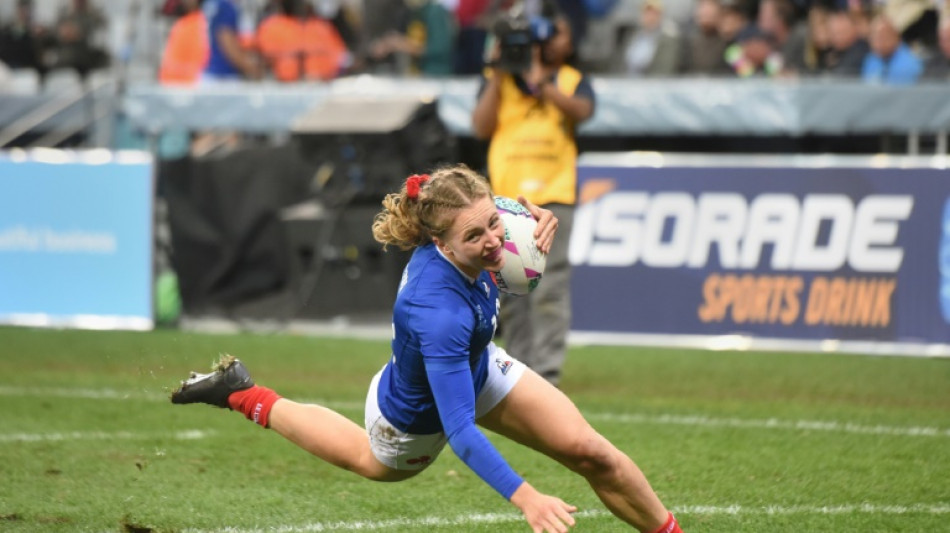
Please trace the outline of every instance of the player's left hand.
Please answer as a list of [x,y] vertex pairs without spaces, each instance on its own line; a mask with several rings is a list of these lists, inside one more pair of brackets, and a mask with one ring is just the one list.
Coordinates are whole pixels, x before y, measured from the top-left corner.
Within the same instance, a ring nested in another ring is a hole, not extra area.
[[523,196],[518,196],[518,202],[526,208],[538,222],[534,235],[538,248],[545,254],[549,253],[558,225],[558,220],[550,210],[538,206],[530,202]]
[[510,501],[521,510],[533,533],[566,533],[577,523],[572,515],[577,511],[577,507],[566,503],[559,498],[538,492],[525,481],[512,495]]

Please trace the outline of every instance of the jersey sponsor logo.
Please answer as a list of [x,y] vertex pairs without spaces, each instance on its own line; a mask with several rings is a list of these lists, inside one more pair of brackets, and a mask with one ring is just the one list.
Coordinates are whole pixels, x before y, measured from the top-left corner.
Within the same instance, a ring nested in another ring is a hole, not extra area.
[[901,226],[911,215],[915,201],[911,195],[879,194],[856,198],[843,194],[813,193],[801,197],[788,193],[766,193],[750,198],[736,192],[715,192],[695,194],[678,191],[659,192],[613,191],[578,207],[569,251],[571,264],[605,267],[628,267],[639,263],[651,268],[707,268],[715,255],[720,268],[734,270],[755,270],[833,272],[845,267],[861,273],[893,273],[899,271],[905,250],[897,244]]

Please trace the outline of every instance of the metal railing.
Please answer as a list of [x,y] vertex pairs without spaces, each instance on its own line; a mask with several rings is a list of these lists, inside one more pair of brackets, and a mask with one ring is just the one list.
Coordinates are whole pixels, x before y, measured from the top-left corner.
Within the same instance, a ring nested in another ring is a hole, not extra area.
[[[53,147],[78,134],[89,133],[97,122],[110,117],[114,109],[115,92],[117,84],[113,79],[88,80],[79,91],[66,90],[59,93],[54,97],[0,129],[0,149],[6,148],[12,143],[26,135],[40,131],[46,132],[30,142],[28,147]],[[83,105],[83,117],[78,121],[59,120],[64,114],[69,113],[78,105]],[[50,123],[58,123],[56,128],[46,128]]]

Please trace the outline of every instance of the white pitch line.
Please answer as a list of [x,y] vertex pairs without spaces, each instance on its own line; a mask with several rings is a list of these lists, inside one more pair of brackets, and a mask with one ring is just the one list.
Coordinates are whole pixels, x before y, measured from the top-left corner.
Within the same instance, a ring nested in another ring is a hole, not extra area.
[[700,505],[675,507],[671,510],[676,514],[693,515],[719,515],[723,514],[734,515],[830,515],[853,514],[894,515],[914,514],[937,515],[950,514],[950,504],[945,503],[929,504],[890,505],[863,504],[846,504],[822,506],[781,506],[747,507],[739,505],[723,506],[704,506]]
[[[376,521],[362,520],[354,521],[320,522],[297,525],[275,525],[264,528],[250,528],[228,527],[210,530],[200,529],[185,529],[186,533],[313,533],[333,531],[399,530],[410,527],[461,527],[478,524],[515,523],[523,521],[523,516],[513,513],[464,514],[456,517],[426,517],[413,519],[403,518]],[[903,515],[912,514],[941,515],[950,514],[950,504],[878,505],[863,503],[828,506],[782,506],[778,505],[759,507],[736,505],[719,506],[701,505],[678,506],[671,509],[674,514],[694,516],[727,515],[833,515],[856,514],[881,515]],[[606,510],[590,510],[574,513],[577,518],[598,518],[612,516]]]
[[206,438],[213,435],[215,431],[195,429],[191,430],[181,430],[165,433],[140,433],[124,431],[111,432],[95,431],[84,431],[41,433],[16,433],[0,434],[0,443],[7,442],[40,442],[86,440],[137,440],[171,438],[177,440],[196,440]]
[[[584,412],[585,417],[589,420],[609,423],[675,425],[698,427],[727,427],[743,429],[818,431],[856,434],[916,437],[950,437],[950,429],[927,426],[904,426],[864,425],[841,421],[764,419],[722,418],[699,415],[656,414],[652,415],[632,413]],[[96,389],[0,386],[0,396],[30,396],[109,400],[131,400],[168,401],[169,392],[157,393],[146,391],[119,391],[111,389]],[[322,399],[296,399],[304,403],[315,403],[335,410],[346,411],[361,411],[364,407],[362,402],[333,401]]]
[[0,396],[29,396],[52,397],[105,400],[126,399],[148,400],[167,399],[167,394],[162,395],[145,391],[119,391],[105,388],[101,389],[65,388],[47,387],[30,387],[0,386]]
[[[124,400],[169,401],[171,390],[161,392],[141,391],[120,391],[112,389],[94,389],[43,387],[26,387],[4,386],[0,385],[0,396],[19,396],[52,397],[97,400]],[[365,407],[363,402],[346,402],[318,399],[312,400],[297,400],[306,403],[315,403],[329,408],[342,410],[351,409],[357,409],[361,410]]]
[[848,422],[808,420],[783,420],[775,418],[761,419],[718,418],[701,415],[672,415],[666,414],[654,415],[603,413],[585,413],[586,418],[592,421],[596,420],[604,422],[679,425],[698,427],[727,427],[749,429],[771,429],[839,432],[845,433],[904,436],[950,437],[950,429],[943,429],[934,427],[908,426],[862,425]]

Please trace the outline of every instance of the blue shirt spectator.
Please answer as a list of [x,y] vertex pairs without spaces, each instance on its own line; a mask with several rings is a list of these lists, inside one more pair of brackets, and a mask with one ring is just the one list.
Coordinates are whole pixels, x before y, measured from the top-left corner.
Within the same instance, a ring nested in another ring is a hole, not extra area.
[[236,58],[241,51],[238,36],[239,11],[231,0],[206,0],[202,5],[208,28],[208,40],[210,47],[209,59],[204,71],[204,78],[216,80],[241,79],[242,75],[241,63]]
[[868,54],[865,58],[862,69],[862,76],[865,81],[874,81],[897,85],[907,85],[914,84],[919,78],[923,69],[922,62],[911,50],[906,44],[901,43],[892,55],[886,59],[873,53]]
[[862,77],[865,81],[878,82],[897,85],[906,85],[915,83],[921,75],[923,70],[923,63],[906,44],[901,41],[899,33],[892,22],[884,15],[878,15],[872,23],[869,42],[871,51],[865,56],[862,67]]

